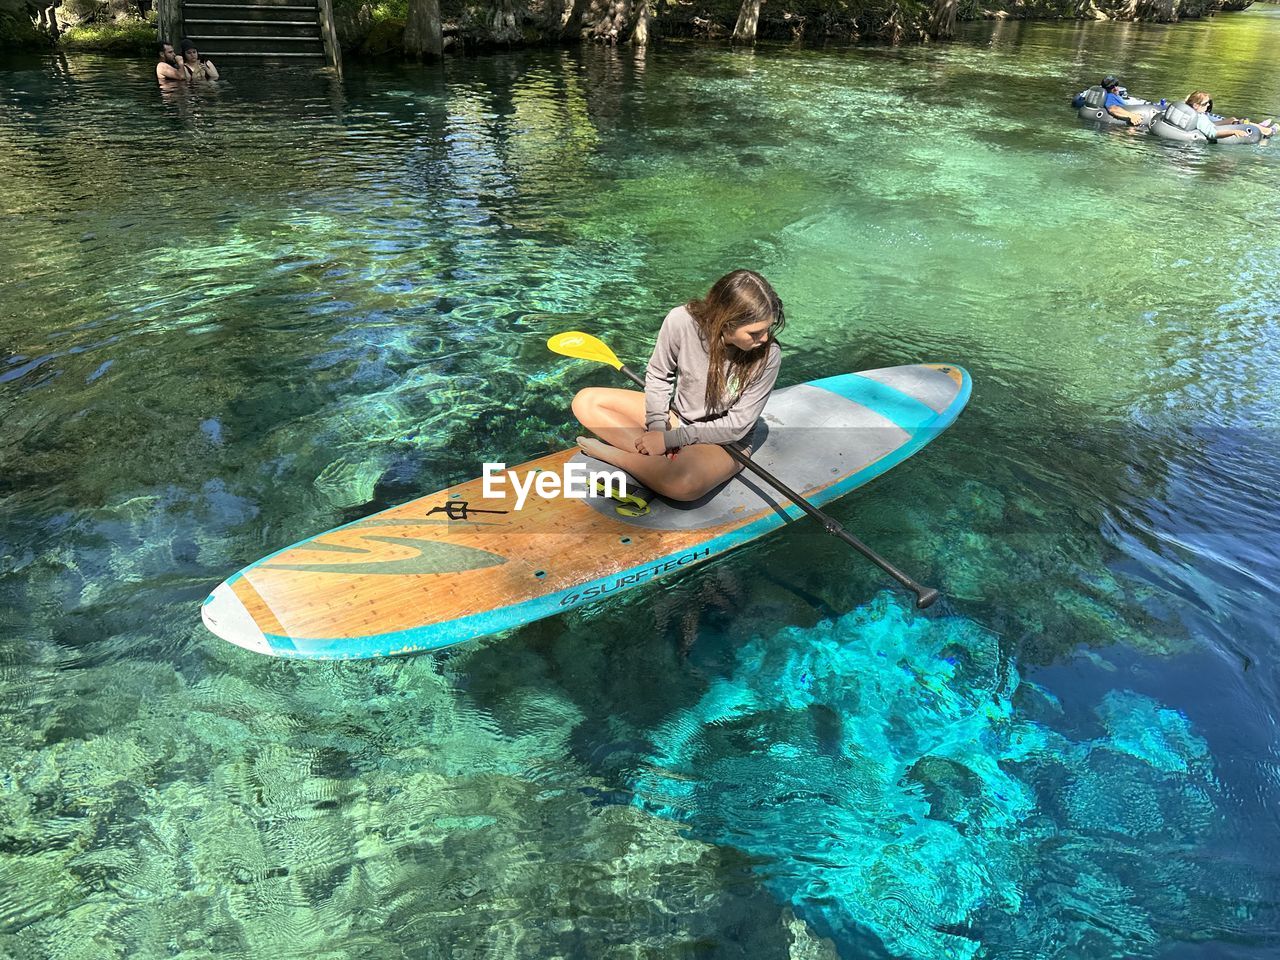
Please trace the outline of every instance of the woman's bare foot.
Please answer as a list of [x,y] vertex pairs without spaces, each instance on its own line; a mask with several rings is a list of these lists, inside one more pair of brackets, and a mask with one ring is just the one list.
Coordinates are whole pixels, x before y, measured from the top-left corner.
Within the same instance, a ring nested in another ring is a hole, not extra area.
[[618,452],[615,448],[598,439],[585,436],[579,436],[576,441],[580,449],[587,455],[599,460],[616,465],[610,454]]

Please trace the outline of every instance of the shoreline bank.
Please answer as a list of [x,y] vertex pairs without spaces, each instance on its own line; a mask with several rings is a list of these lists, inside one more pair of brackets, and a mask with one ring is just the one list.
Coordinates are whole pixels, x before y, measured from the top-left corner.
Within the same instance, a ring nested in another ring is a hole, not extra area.
[[[958,25],[988,20],[1099,21],[1173,23],[1247,9],[1254,0],[1158,0],[1140,4],[1135,0],[1028,0],[1011,0],[988,7],[956,0],[859,0],[836,9],[817,0],[793,0],[771,9],[760,0],[708,0],[702,3],[619,0],[493,0],[484,4],[454,0],[444,0],[434,6],[440,56],[591,43],[640,47],[666,39],[749,45],[758,41],[813,46],[829,43],[916,44],[953,40]],[[422,13],[423,0],[336,0],[334,17],[343,57],[362,61],[433,56],[432,45],[405,40],[409,21]],[[59,49],[127,56],[153,53],[156,36],[154,11],[148,16],[60,23],[56,35],[17,18],[0,22],[0,48],[55,46]]]

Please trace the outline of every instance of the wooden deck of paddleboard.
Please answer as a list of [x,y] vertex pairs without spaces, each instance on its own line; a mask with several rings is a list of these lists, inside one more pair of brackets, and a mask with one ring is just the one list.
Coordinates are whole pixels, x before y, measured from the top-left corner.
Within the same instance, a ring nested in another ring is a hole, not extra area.
[[[235,584],[243,604],[269,634],[304,637],[354,637],[398,631],[448,621],[566,589],[626,566],[641,565],[677,553],[737,524],[709,530],[651,532],[632,529],[619,520],[610,519],[580,500],[531,498],[518,512],[512,495],[499,500],[484,498],[478,479],[377,515],[378,526],[363,522],[328,533],[252,569]],[[374,566],[421,559],[420,546],[412,541],[430,541],[447,545],[448,557],[427,558],[428,572],[376,573]],[[567,449],[513,468],[521,474],[538,470],[558,472],[577,451]],[[429,512],[452,502],[465,504],[473,520],[451,520]],[[473,514],[473,510],[502,511],[503,515]],[[463,569],[445,569],[452,556]],[[288,611],[285,623],[278,619],[276,611]],[[369,566],[370,572],[354,572],[356,566]],[[350,572],[330,572],[332,567],[346,567]]]

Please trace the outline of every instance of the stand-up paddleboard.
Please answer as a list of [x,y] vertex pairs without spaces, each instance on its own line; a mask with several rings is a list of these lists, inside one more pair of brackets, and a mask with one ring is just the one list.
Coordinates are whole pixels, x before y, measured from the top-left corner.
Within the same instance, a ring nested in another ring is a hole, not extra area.
[[[214,634],[247,649],[275,656],[324,659],[365,658],[435,649],[540,619],[683,569],[752,540],[801,515],[801,510],[745,471],[699,501],[683,504],[655,498],[647,516],[620,516],[612,499],[528,498],[520,510],[509,482],[500,497],[483,497],[482,479],[470,481],[313,537],[248,566],[217,587],[201,608],[204,622]],[[774,391],[750,442],[754,460],[814,505],[820,506],[871,480],[918,451],[954,421],[970,397],[970,377],[961,367],[932,364],[896,367],[838,376]],[[586,459],[579,450],[558,452],[512,469],[520,475],[547,470],[563,475],[567,463]],[[591,459],[593,470],[614,469]]]

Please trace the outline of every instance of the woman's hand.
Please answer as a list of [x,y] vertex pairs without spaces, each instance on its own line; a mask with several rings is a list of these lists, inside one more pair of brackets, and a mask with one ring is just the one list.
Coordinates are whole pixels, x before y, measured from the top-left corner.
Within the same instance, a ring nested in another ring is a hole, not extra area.
[[667,452],[665,433],[661,431],[646,431],[635,440],[635,448],[640,454],[654,456],[661,455]]

